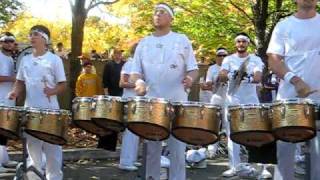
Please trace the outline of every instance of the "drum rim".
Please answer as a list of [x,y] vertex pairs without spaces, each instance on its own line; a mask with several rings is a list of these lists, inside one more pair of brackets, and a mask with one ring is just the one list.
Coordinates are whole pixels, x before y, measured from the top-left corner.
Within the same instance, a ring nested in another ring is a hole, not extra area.
[[0,110],[17,110],[24,111],[27,109],[25,107],[21,106],[8,106],[0,105]]
[[203,103],[203,106],[206,108],[212,108],[221,109],[221,106],[216,104],[208,103]]
[[199,107],[204,106],[204,103],[196,101],[181,101],[179,105],[186,107]]
[[125,98],[118,96],[101,95],[95,95],[92,99],[92,101],[101,100],[107,100],[114,101],[123,102],[127,102],[127,98]]
[[228,106],[228,109],[232,110],[237,109],[251,109],[256,108],[254,109],[259,109],[266,108],[261,104],[256,103],[252,103],[250,104],[246,104],[234,105]]
[[273,102],[271,106],[275,106],[283,104],[301,104],[316,105],[315,101],[311,100],[311,99],[295,98],[290,98],[292,99],[287,99],[277,100]]
[[72,100],[73,103],[78,102],[92,102],[93,98],[91,97],[77,97]]
[[150,98],[150,102],[154,102],[163,103],[168,103],[166,104],[170,103],[170,101],[164,98],[158,98],[154,97],[156,98]]
[[139,96],[136,96],[132,97],[128,97],[127,100],[129,102],[135,101],[136,102],[150,102],[150,100],[151,98]]

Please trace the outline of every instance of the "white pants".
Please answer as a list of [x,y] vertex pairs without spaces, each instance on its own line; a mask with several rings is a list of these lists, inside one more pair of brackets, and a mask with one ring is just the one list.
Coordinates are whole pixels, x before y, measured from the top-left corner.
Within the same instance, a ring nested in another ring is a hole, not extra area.
[[228,119],[227,112],[228,114],[228,110],[225,106],[223,114],[223,119],[225,126],[227,137],[228,149],[229,163],[229,167],[231,168],[235,168],[239,165],[241,161],[240,156],[240,145],[232,141],[230,137],[231,131],[230,125],[231,126],[229,119],[228,121]]
[[138,152],[139,142],[139,137],[132,133],[130,130],[126,129],[123,134],[122,141],[120,157],[120,164],[123,165],[129,166],[133,166],[135,161],[137,161]]
[[[42,167],[43,163],[42,153],[44,153],[46,158],[46,178],[49,180],[62,180],[63,178],[62,165],[62,147],[54,144],[47,143],[32,136],[25,133],[25,137],[27,138],[27,148],[30,159],[28,166],[34,166],[39,172],[43,173]],[[35,180],[40,179],[33,173],[28,173],[28,178]]]
[[[185,158],[185,154],[186,144],[176,139],[172,136],[170,136],[167,142],[168,142],[170,164],[169,175],[169,180],[186,180]],[[159,180],[160,178],[160,159],[162,148],[161,141],[147,141],[146,145],[147,145],[146,169],[146,179]]]
[[7,147],[2,145],[0,145],[0,165],[1,167],[3,163],[7,163],[9,160],[8,152],[7,151]]
[[[294,160],[295,154],[296,144],[284,142],[282,141],[278,141],[277,144],[277,151],[278,165],[276,166],[275,171],[274,180],[294,180]],[[320,137],[319,133],[316,137],[309,141],[309,147],[311,164],[310,165],[311,169],[310,180],[319,180],[320,164],[320,145],[319,143]]]

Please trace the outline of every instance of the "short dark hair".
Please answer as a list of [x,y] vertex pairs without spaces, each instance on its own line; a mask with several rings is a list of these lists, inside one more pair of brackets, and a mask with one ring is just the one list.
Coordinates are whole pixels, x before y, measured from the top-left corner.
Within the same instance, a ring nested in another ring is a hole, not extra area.
[[38,30],[46,34],[49,38],[50,40],[50,32],[48,28],[46,26],[42,25],[37,25],[33,26],[30,30],[30,31],[34,30]]
[[61,42],[57,43],[57,46],[63,46],[63,44],[64,43]]
[[236,36],[236,37],[240,35],[241,35],[248,37],[250,39],[249,35],[248,34],[244,32],[239,32],[241,33],[237,33]]
[[219,47],[219,49],[218,47],[216,51],[223,50],[227,50],[227,49],[223,47]]
[[16,37],[10,32],[5,32],[3,33],[2,33],[1,37],[4,36],[11,36]]

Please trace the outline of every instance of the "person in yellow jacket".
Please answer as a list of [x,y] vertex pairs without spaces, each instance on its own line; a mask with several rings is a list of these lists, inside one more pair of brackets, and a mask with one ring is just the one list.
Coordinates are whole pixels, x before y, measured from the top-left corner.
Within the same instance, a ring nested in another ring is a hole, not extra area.
[[101,80],[95,72],[92,64],[90,61],[84,61],[82,67],[83,65],[83,69],[82,72],[79,76],[76,83],[76,96],[81,97],[91,97],[95,95],[99,95],[103,94],[102,83],[101,85]]

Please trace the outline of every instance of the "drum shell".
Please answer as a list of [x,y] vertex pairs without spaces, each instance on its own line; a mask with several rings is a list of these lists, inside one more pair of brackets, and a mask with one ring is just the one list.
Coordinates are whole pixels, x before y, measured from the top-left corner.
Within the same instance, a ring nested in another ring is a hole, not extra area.
[[25,129],[26,132],[42,140],[52,144],[62,145],[66,144],[67,140],[67,135],[68,129],[70,122],[70,114],[69,112],[65,110],[61,111],[55,110],[55,111],[39,109],[40,110],[34,111],[33,110],[29,111],[27,109],[27,121]]
[[304,141],[308,140],[312,138],[316,135],[316,126],[315,121],[316,117],[315,116],[316,106],[306,101],[301,101],[288,100],[274,103],[271,108],[272,112],[272,129],[275,137],[281,140],[295,143]]
[[138,99],[133,99],[128,102],[128,111],[127,109],[128,117],[128,126],[129,130],[142,137],[149,140],[155,140],[153,141],[163,140],[168,138],[170,134],[170,121],[171,117],[170,112],[171,106],[169,102],[164,100],[157,99],[153,99],[148,100],[146,99],[142,100]]
[[198,145],[205,145],[214,143],[218,140],[221,121],[221,112],[220,107],[214,106],[194,105],[190,105],[186,106],[183,104],[179,105],[176,105],[175,108],[177,112],[175,113],[176,115],[172,125],[172,134],[178,139],[189,144]]
[[317,131],[320,131],[320,103],[316,103],[315,106],[315,113],[314,117],[315,115],[315,119],[316,127]]
[[20,118],[24,112],[24,109],[22,108],[10,107],[0,107],[0,134],[10,139],[16,140],[19,139],[19,132],[20,122]]
[[123,131],[124,129],[124,102],[119,99],[121,98],[117,97],[111,97],[109,96],[108,98],[104,98],[100,97],[93,98],[92,109],[91,117],[94,122],[101,127],[102,127],[109,130],[118,131]]
[[78,97],[73,100],[73,108],[72,106],[73,112],[73,123],[80,128],[91,133],[96,134],[100,136],[104,136],[111,133],[110,132],[110,131],[103,128],[99,126],[91,119],[92,113],[92,100],[94,100],[90,97]]
[[275,139],[271,132],[271,121],[269,117],[270,113],[270,108],[262,105],[239,105],[241,106],[229,107],[228,110],[228,118],[230,121],[230,130],[231,136],[230,134],[231,139],[235,142],[246,146],[250,146],[259,147],[265,144],[272,143]]

